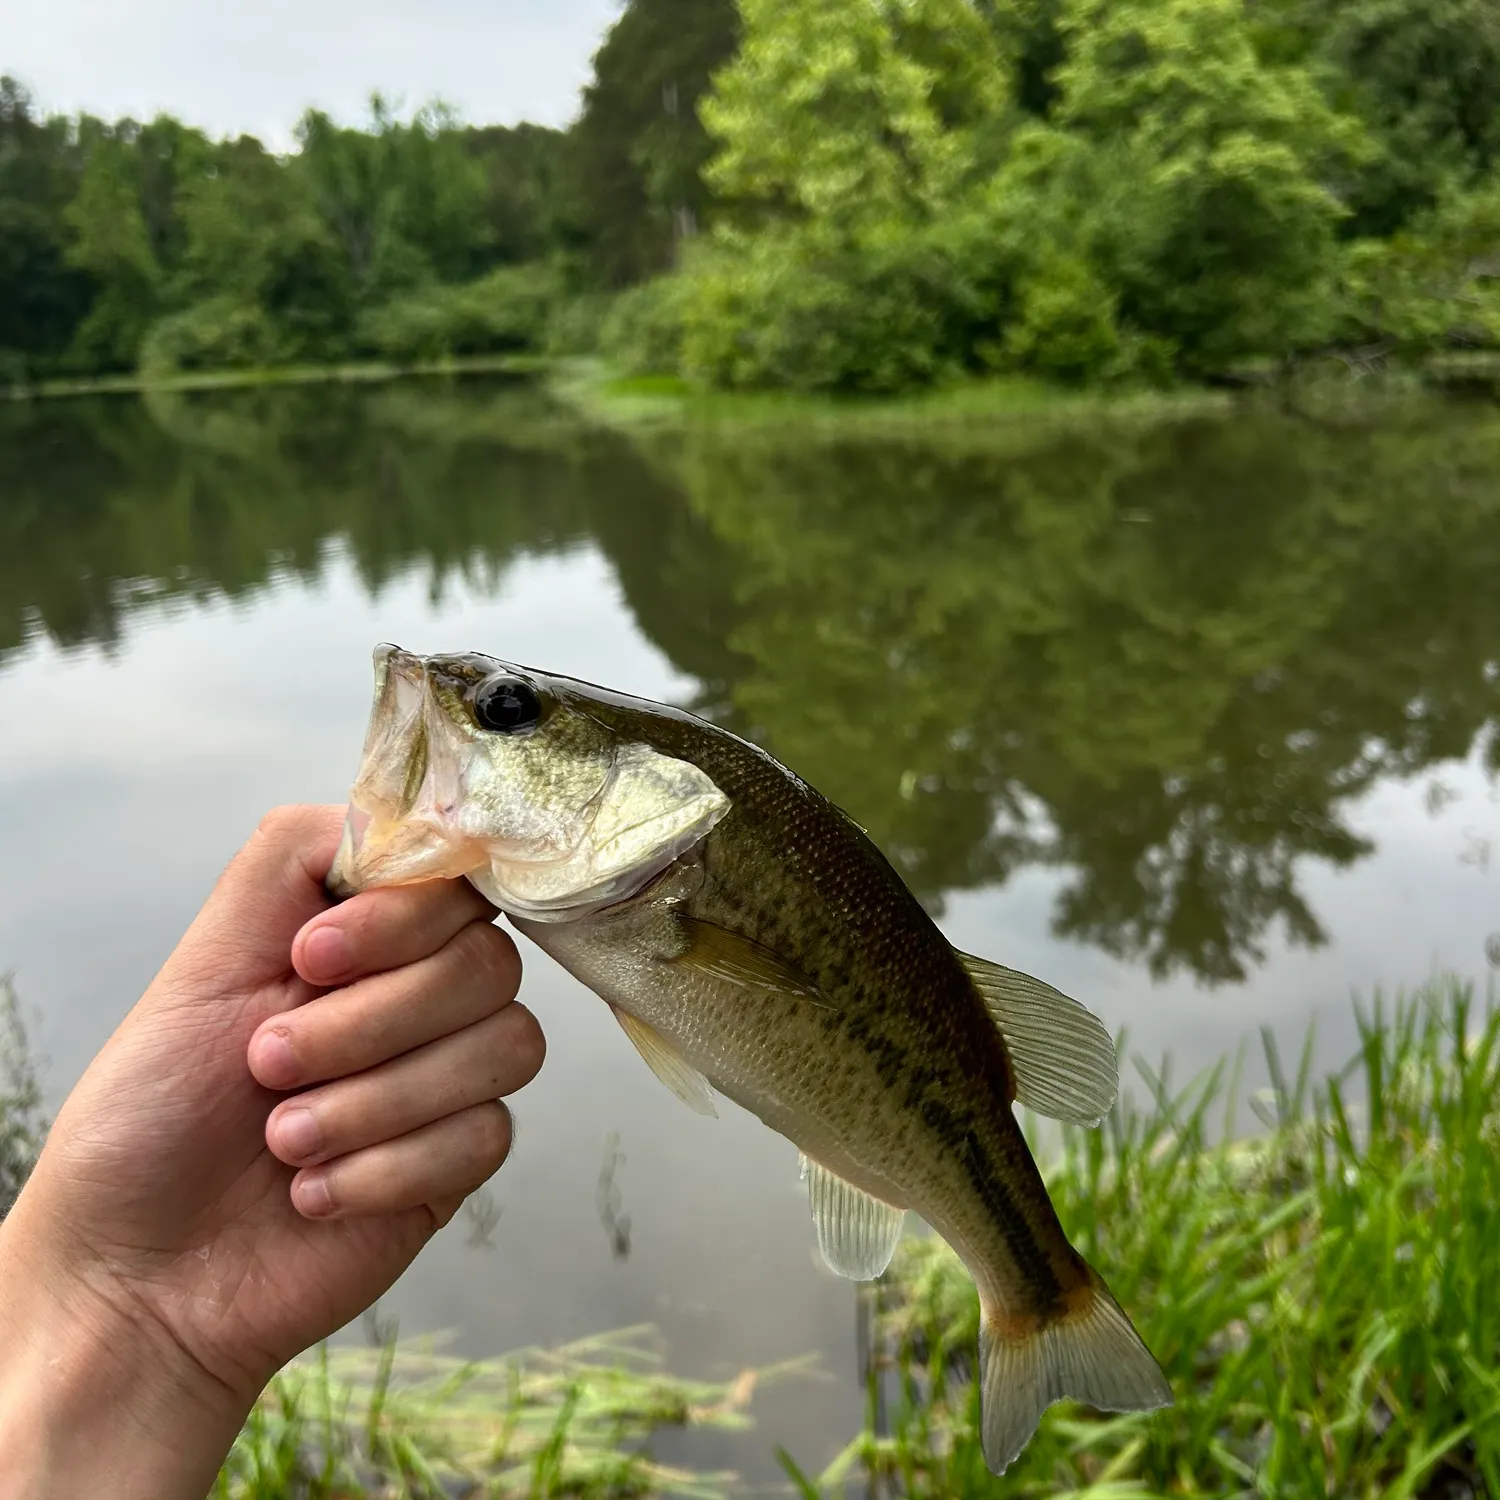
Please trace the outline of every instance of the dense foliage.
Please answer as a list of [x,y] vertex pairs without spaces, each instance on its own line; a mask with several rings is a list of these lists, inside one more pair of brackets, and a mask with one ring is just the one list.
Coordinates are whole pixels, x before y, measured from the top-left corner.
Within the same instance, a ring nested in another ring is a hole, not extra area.
[[[596,339],[623,366],[728,387],[893,391],[965,374],[1019,369],[1062,380],[1209,378],[1332,353],[1364,360],[1500,342],[1500,22],[1491,0],[731,0],[630,0],[602,44],[573,127],[467,127],[439,106],[400,118],[378,99],[362,130],[309,111],[284,158],[249,138],[215,141],[182,122],[44,118],[18,83],[0,80],[0,378],[11,377],[588,348]],[[608,318],[602,301],[628,288]]]
[[401,121],[377,98],[368,130],[346,128],[313,111],[297,127],[298,151],[283,160],[249,137],[218,142],[168,117],[150,122],[40,119],[19,84],[0,83],[0,374],[96,373],[143,367],[149,371],[506,349],[533,343],[540,302],[554,293],[570,243],[562,133],[535,127],[468,129],[438,108]]

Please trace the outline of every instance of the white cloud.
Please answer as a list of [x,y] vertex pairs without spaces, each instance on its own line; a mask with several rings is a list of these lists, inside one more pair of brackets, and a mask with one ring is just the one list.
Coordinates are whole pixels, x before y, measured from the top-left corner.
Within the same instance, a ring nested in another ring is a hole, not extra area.
[[565,124],[575,114],[592,55],[619,8],[618,0],[366,0],[48,0],[0,0],[0,70],[21,77],[49,110],[144,118],[164,110],[216,134],[253,133],[281,149],[290,143],[292,127],[304,108],[313,104],[348,122],[362,120],[373,89],[415,104],[440,96],[473,122]]

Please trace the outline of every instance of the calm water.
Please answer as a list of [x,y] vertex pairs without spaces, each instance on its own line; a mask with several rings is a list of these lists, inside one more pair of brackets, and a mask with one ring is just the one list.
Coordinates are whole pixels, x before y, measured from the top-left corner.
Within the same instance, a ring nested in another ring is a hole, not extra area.
[[[580,427],[521,385],[415,385],[0,407],[0,969],[14,968],[56,1099],[63,1095],[164,957],[226,859],[274,802],[342,799],[361,744],[374,642],[489,652],[693,706],[766,744],[869,827],[958,944],[1044,976],[1087,1002],[1153,1060],[1170,1049],[1180,1076],[1271,1023],[1293,1045],[1316,1016],[1325,1062],[1351,1051],[1350,993],[1422,981],[1437,964],[1481,977],[1499,916],[1500,410],[1434,407],[1360,427],[1265,416],[1155,426],[949,431],[936,438],[711,435],[630,441]],[[526,996],[550,1034],[547,1069],[517,1103],[519,1149],[495,1184],[488,1244],[460,1217],[383,1305],[406,1332],[451,1327],[474,1353],[652,1321],[682,1371],[710,1375],[819,1349],[831,1378],[765,1395],[755,1438],[696,1442],[691,1455],[767,1473],[772,1440],[811,1466],[827,1459],[858,1422],[852,1292],[817,1265],[792,1147],[726,1103],[718,1121],[694,1117],[652,1079],[597,1001],[526,945]],[[625,1157],[601,1186],[610,1131]]]

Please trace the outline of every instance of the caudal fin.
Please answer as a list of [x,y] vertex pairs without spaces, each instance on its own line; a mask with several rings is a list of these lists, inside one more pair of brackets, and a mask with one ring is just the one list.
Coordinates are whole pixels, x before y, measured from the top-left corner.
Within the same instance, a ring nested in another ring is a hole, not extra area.
[[982,1447],[988,1465],[996,1473],[1003,1473],[1030,1440],[1046,1407],[1068,1397],[1107,1411],[1152,1410],[1172,1404],[1172,1392],[1160,1368],[1098,1275],[1090,1270],[1089,1298],[1058,1319],[1022,1330],[1017,1321],[986,1307],[981,1319],[980,1358]]

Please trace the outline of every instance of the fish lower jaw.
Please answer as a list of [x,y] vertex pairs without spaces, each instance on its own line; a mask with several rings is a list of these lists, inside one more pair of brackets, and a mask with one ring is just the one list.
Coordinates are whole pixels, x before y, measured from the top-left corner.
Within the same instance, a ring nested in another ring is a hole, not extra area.
[[677,861],[675,855],[667,859],[659,858],[634,870],[616,873],[603,880],[549,897],[528,900],[516,892],[496,870],[497,861],[493,861],[488,869],[471,873],[469,878],[480,892],[510,918],[526,921],[555,924],[581,921],[626,908],[659,882]]

